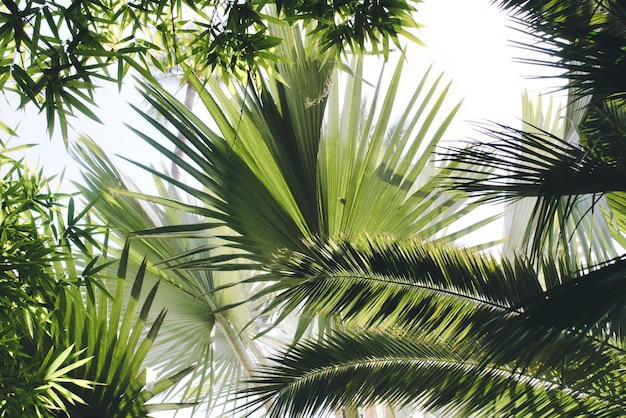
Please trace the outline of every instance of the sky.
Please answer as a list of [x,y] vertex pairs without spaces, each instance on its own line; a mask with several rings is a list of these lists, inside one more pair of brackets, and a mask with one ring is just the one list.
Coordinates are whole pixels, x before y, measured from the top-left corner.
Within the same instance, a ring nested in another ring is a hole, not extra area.
[[[521,95],[524,88],[536,95],[546,89],[546,84],[524,77],[536,73],[540,69],[515,63],[513,58],[525,54],[522,50],[512,47],[510,40],[521,35],[509,28],[506,16],[487,0],[426,0],[418,6],[416,20],[424,26],[416,34],[427,46],[407,44],[407,68],[404,77],[408,92],[412,92],[410,86],[415,85],[426,68],[432,64],[436,72],[444,72],[446,79],[452,80],[451,94],[454,102],[463,99],[464,103],[458,116],[448,132],[447,138],[454,140],[472,138],[475,133],[468,122],[488,120],[517,125],[521,110]],[[103,121],[102,126],[90,120],[75,120],[68,140],[72,141],[80,135],[89,135],[110,154],[117,154],[145,163],[157,163],[159,156],[148,146],[126,128],[124,124],[143,127],[142,121],[130,107],[129,102],[146,109],[144,104],[129,79],[120,93],[113,84],[97,92],[98,115]],[[11,144],[35,143],[40,145],[28,153],[29,165],[41,164],[47,174],[52,175],[66,169],[66,182],[80,178],[78,168],[68,155],[61,139],[57,134],[50,140],[46,132],[44,116],[29,108],[25,111],[15,111],[16,98],[9,98],[9,103],[0,103],[0,119],[18,131],[19,138],[11,140]],[[136,170],[120,159],[113,158],[126,171]],[[378,72],[373,71],[371,81],[377,80]]]

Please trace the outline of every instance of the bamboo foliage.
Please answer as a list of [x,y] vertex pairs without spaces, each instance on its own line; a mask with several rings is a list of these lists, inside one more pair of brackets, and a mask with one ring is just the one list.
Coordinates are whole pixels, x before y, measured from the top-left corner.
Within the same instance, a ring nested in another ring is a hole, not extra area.
[[[11,149],[1,143],[0,162],[4,175],[0,188],[3,204],[0,212],[1,284],[0,298],[3,308],[0,313],[0,332],[2,343],[0,350],[0,417],[22,416],[45,417],[70,416],[94,416],[145,417],[150,411],[178,409],[190,405],[154,403],[154,397],[185,377],[191,369],[189,365],[149,383],[143,361],[157,335],[165,314],[164,310],[151,320],[147,317],[156,287],[139,303],[146,265],[139,263],[134,282],[126,273],[128,251],[120,253],[118,272],[112,272],[113,261],[107,258],[107,234],[101,236],[102,228],[90,222],[88,206],[78,212],[73,197],[53,192],[51,180],[43,176],[41,172],[31,172],[21,161],[13,160],[9,155],[20,148]],[[116,288],[112,295],[107,281]],[[126,299],[124,288],[131,288]]]

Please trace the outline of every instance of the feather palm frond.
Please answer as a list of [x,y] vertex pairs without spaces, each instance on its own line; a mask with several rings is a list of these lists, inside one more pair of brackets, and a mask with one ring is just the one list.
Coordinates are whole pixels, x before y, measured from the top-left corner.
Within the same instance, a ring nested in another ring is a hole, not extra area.
[[[608,206],[606,197],[590,196],[563,197],[550,203],[550,199],[529,196],[508,202],[505,207],[505,237],[504,252],[508,257],[518,253],[530,254],[538,260],[547,255],[561,254],[567,259],[573,269],[594,264],[602,260],[609,260],[618,256],[610,235],[615,235],[605,216]],[[579,127],[586,112],[571,103],[565,110],[555,107],[551,97],[545,109],[540,96],[535,104],[525,94],[523,102],[523,131],[542,136],[546,142],[546,148],[534,150],[528,157],[539,160],[542,155],[547,155],[554,149],[550,144],[564,142],[576,145],[580,144],[581,135]],[[616,161],[609,153],[603,152],[610,160]],[[516,185],[516,180],[510,180],[510,185]],[[574,104],[583,105],[582,101],[578,101]],[[524,149],[519,149],[519,154],[524,153]],[[587,140],[588,136],[583,135],[583,140]],[[553,138],[567,138],[562,140]],[[582,146],[587,150],[587,145]]]
[[[588,260],[586,264],[592,264],[599,259],[615,258],[616,254],[599,249],[590,254],[589,237],[593,233],[589,219],[594,216],[603,217],[608,205],[601,206],[597,204],[604,201],[604,196],[622,192],[626,187],[625,177],[626,169],[624,154],[612,151],[620,144],[604,145],[602,133],[592,125],[582,124],[580,131],[583,135],[580,144],[570,143],[553,134],[538,128],[520,130],[499,125],[484,130],[493,140],[447,151],[442,158],[457,163],[454,171],[463,175],[487,169],[492,170],[489,175],[482,178],[464,178],[452,172],[447,183],[448,187],[476,195],[483,201],[501,201],[512,203],[528,197],[536,198],[533,206],[526,236],[532,253],[536,257],[542,253],[542,248],[553,247],[561,250],[582,246],[581,250]],[[606,236],[603,241],[609,249],[611,245]],[[620,235],[614,229],[612,235]],[[548,245],[552,239],[557,242]]]
[[626,22],[624,18],[625,9],[623,2],[612,0],[583,0],[568,2],[553,0],[528,1],[524,0],[494,0],[503,8],[511,11],[512,15],[519,20],[519,24],[532,34],[538,41],[533,45],[519,44],[524,48],[545,54],[546,59],[528,59],[524,61],[562,70],[563,74],[569,81],[568,87],[576,87],[576,97],[593,96],[596,102],[623,96],[626,92],[626,84],[622,75],[626,68]]
[[[321,343],[305,342],[273,358],[274,365],[261,369],[254,379],[255,387],[249,391],[258,396],[259,402],[270,404],[268,417],[289,417],[312,416],[321,412],[328,412],[341,406],[369,406],[384,401],[396,406],[418,405],[422,410],[436,410],[450,416],[465,416],[482,417],[531,415],[535,417],[592,415],[609,417],[624,413],[626,405],[617,392],[624,387],[623,378],[616,372],[604,374],[601,378],[588,375],[573,385],[563,385],[563,368],[556,368],[550,373],[536,373],[533,369],[523,370],[508,366],[489,364],[467,344],[450,345],[441,340],[426,337],[414,338],[399,338],[397,334],[361,332],[355,335],[341,335],[327,338]],[[576,368],[574,364],[567,368],[575,376]]]
[[487,167],[495,171],[484,178],[471,178],[451,177],[450,187],[472,193],[486,200],[512,200],[529,196],[541,197],[549,199],[565,196],[623,191],[626,189],[626,183],[623,179],[624,168],[623,161],[615,161],[610,153],[606,155],[590,148],[569,143],[554,135],[542,130],[536,133],[499,125],[481,131],[491,137],[494,141],[472,144],[465,148],[454,148],[443,154],[442,160],[456,162],[463,165],[457,171],[474,173],[477,167]]
[[[549,341],[574,341],[595,329],[599,339],[604,341],[618,334],[626,321],[622,314],[624,262],[618,261],[587,271],[570,271],[566,264],[546,261],[539,270],[523,259],[500,261],[471,249],[461,249],[436,243],[399,242],[389,238],[364,238],[355,242],[343,240],[326,244],[309,243],[314,256],[288,252],[277,258],[270,270],[276,275],[284,278],[270,290],[278,293],[271,301],[268,309],[298,310],[307,315],[317,314],[337,317],[346,323],[368,328],[391,327],[403,330],[418,330],[447,335],[449,340],[472,338],[498,347],[506,339],[510,349],[494,349],[493,355],[508,360],[535,355],[533,351]],[[495,326],[504,317],[508,321],[518,321],[518,326],[508,329]],[[581,310],[573,309],[585,299],[597,309]],[[537,341],[522,337],[535,336]]]
[[[331,243],[308,243],[312,248],[307,254],[285,253],[270,267],[274,273],[285,278],[274,290],[280,293],[271,302],[287,309],[300,309],[304,315],[313,313],[340,318],[347,331],[325,340],[304,342],[285,351],[255,378],[253,392],[263,401],[272,402],[271,416],[305,416],[342,405],[369,405],[383,400],[403,406],[412,402],[431,408],[445,407],[462,415],[475,414],[482,416],[526,414],[534,411],[541,416],[553,414],[597,414],[610,404],[614,414],[624,408],[622,368],[626,358],[618,340],[624,323],[624,261],[617,261],[589,272],[571,272],[564,263],[546,262],[541,272],[523,260],[498,262],[490,256],[436,243],[398,242],[388,238],[364,237],[356,241],[339,240]],[[575,309],[583,301],[597,309]]]

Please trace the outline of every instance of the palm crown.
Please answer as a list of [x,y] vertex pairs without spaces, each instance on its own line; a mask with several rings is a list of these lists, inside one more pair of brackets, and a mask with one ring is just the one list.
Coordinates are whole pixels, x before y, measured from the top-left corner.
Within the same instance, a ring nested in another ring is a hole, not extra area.
[[[166,275],[169,282],[193,299],[207,296],[211,322],[237,306],[253,302],[258,316],[272,321],[244,328],[250,337],[242,353],[255,353],[253,335],[270,336],[293,312],[300,312],[294,345],[274,353],[265,369],[246,368],[248,386],[243,392],[272,416],[311,416],[318,412],[382,403],[419,406],[464,415],[576,415],[613,416],[623,414],[624,260],[611,259],[613,252],[571,245],[572,216],[602,215],[614,238],[623,244],[623,90],[618,72],[623,56],[623,14],[617,2],[500,1],[543,41],[535,47],[558,58],[550,64],[563,70],[569,79],[577,142],[536,125],[531,129],[488,128],[495,141],[446,152],[444,167],[429,165],[430,154],[455,111],[444,117],[440,127],[432,126],[445,98],[445,91],[421,82],[397,129],[388,129],[401,63],[384,99],[374,94],[370,112],[362,113],[360,68],[358,62],[341,103],[338,88],[332,82],[334,61],[292,35],[281,48],[288,60],[242,86],[224,86],[213,80],[191,79],[215,125],[209,126],[155,84],[143,83],[145,97],[189,142],[183,142],[158,121],[145,117],[189,157],[181,158],[151,138],[137,132],[203,186],[190,185],[146,166],[150,171],[194,198],[186,203],[175,197],[149,197],[118,188],[128,199],[141,198],[199,217],[174,226],[146,225],[132,229],[137,236],[172,234],[205,240],[202,246],[190,247],[168,263],[175,273]],[[477,195],[483,200],[537,198],[530,223],[533,254],[500,260],[473,249],[460,249],[447,244],[457,235],[440,233],[473,206],[460,206],[454,194],[440,193],[440,185]],[[263,284],[254,297],[214,301],[237,284]],[[223,321],[219,328],[234,341],[244,335],[233,322]],[[243,281],[226,273],[244,270],[261,272]],[[209,272],[203,288],[196,285],[198,268]],[[542,245],[556,231],[559,248]],[[316,324],[318,335],[312,339],[297,340],[313,329]],[[574,263],[578,251],[585,251],[585,265]],[[580,197],[589,195],[593,200],[582,206]],[[216,341],[208,338],[197,343],[212,346]],[[240,354],[240,365],[251,364]]]
[[[131,236],[131,255],[136,265],[146,252],[156,265],[151,271],[152,280],[163,280],[154,305],[166,304],[171,325],[166,320],[147,362],[164,371],[177,370],[190,360],[199,362],[186,386],[177,390],[186,400],[205,401],[210,413],[225,402],[232,408],[233,393],[241,389],[268,352],[277,350],[276,335],[283,335],[282,343],[317,332],[331,332],[342,327],[338,319],[305,314],[294,318],[295,306],[279,302],[275,295],[290,287],[289,281],[265,268],[283,248],[308,252],[307,238],[326,240],[339,234],[352,240],[365,231],[374,234],[388,234],[404,239],[414,236],[448,242],[472,229],[454,226],[457,221],[476,206],[439,191],[441,167],[433,165],[430,154],[442,136],[460,105],[447,101],[448,86],[428,73],[420,80],[397,122],[392,116],[404,62],[398,61],[386,90],[376,88],[367,106],[363,98],[367,84],[363,77],[363,59],[353,60],[345,89],[340,89],[334,80],[340,75],[332,56],[306,44],[297,28],[279,28],[287,40],[282,50],[286,62],[277,64],[270,74],[260,72],[242,84],[225,84],[213,79],[190,78],[212,123],[208,123],[176,100],[157,83],[143,82],[144,98],[173,125],[174,133],[162,122],[145,113],[143,117],[184,153],[184,158],[141,131],[134,131],[179,167],[191,180],[178,179],[153,167],[143,166],[157,177],[161,196],[147,196],[137,192],[87,138],[75,150],[86,169],[84,195],[97,200],[94,207],[100,218],[111,221],[121,241]],[[476,223],[481,225],[492,221],[489,217]]]

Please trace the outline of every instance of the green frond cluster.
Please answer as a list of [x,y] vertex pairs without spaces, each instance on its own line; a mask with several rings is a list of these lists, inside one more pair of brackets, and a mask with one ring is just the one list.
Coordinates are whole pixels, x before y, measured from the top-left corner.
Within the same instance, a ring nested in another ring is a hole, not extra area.
[[[404,60],[393,63],[388,84],[369,87],[362,55],[345,64],[333,48],[344,44],[360,50],[371,43],[386,55],[409,21],[406,2],[277,2],[276,11],[292,19],[285,23],[262,14],[257,3],[224,3],[223,27],[205,25],[210,46],[196,38],[195,50],[208,64],[236,68],[242,56],[247,66],[243,80],[207,77],[187,55],[174,59],[201,103],[198,110],[179,102],[137,62],[131,63],[146,78],[138,83],[142,96],[164,119],[136,110],[163,138],[155,138],[135,126],[130,129],[169,160],[182,176],[136,161],[155,178],[158,194],[149,197],[133,186],[91,140],[83,138],[73,151],[85,168],[81,194],[93,204],[76,217],[72,200],[68,205],[70,226],[87,213],[110,225],[110,252],[121,256],[118,278],[134,275],[137,280],[130,290],[119,279],[112,299],[108,293],[109,280],[95,282],[86,273],[78,293],[61,293],[62,333],[44,333],[52,348],[40,355],[43,373],[54,382],[38,387],[49,394],[48,409],[98,405],[109,416],[140,416],[148,411],[145,401],[158,391],[176,407],[193,403],[195,414],[238,415],[255,411],[271,417],[304,417],[383,405],[434,411],[451,416],[620,416],[626,414],[624,370],[626,262],[616,244],[624,244],[626,148],[624,138],[624,8],[618,1],[498,1],[539,40],[531,49],[549,55],[534,62],[562,70],[570,93],[563,124],[526,104],[522,129],[493,124],[480,127],[490,141],[447,150],[435,162],[433,155],[461,104],[449,103],[449,85],[429,72],[415,79],[407,106],[397,110]],[[494,220],[488,216],[465,228],[458,226],[464,216],[493,201],[517,205],[507,229],[519,229],[502,258],[480,251],[495,242],[459,249],[454,240]],[[45,227],[47,236],[58,234],[84,252],[96,244],[83,229]],[[170,377],[149,390],[142,370],[147,365]],[[69,391],[56,380],[67,374],[84,391]],[[67,261],[53,248],[43,256],[56,267]],[[57,311],[46,308],[34,316],[52,321]],[[85,264],[86,272],[105,270],[94,262]],[[143,279],[154,288],[147,295],[140,291]],[[27,193],[36,208],[44,201]],[[305,20],[305,33],[294,21]]]
[[586,415],[613,416],[623,414],[623,382],[620,371],[624,365],[621,315],[624,290],[621,285],[624,269],[622,261],[587,273],[551,270],[537,271],[528,260],[498,261],[490,256],[441,244],[363,237],[359,242],[342,240],[328,243],[315,243],[315,256],[290,253],[281,254],[270,269],[285,280],[272,302],[301,310],[304,315],[336,316],[346,330],[342,333],[300,343],[280,353],[255,375],[250,393],[259,396],[257,403],[270,403],[270,416],[309,416],[348,405],[363,406],[386,402],[398,406],[414,405],[459,416],[543,416]]

